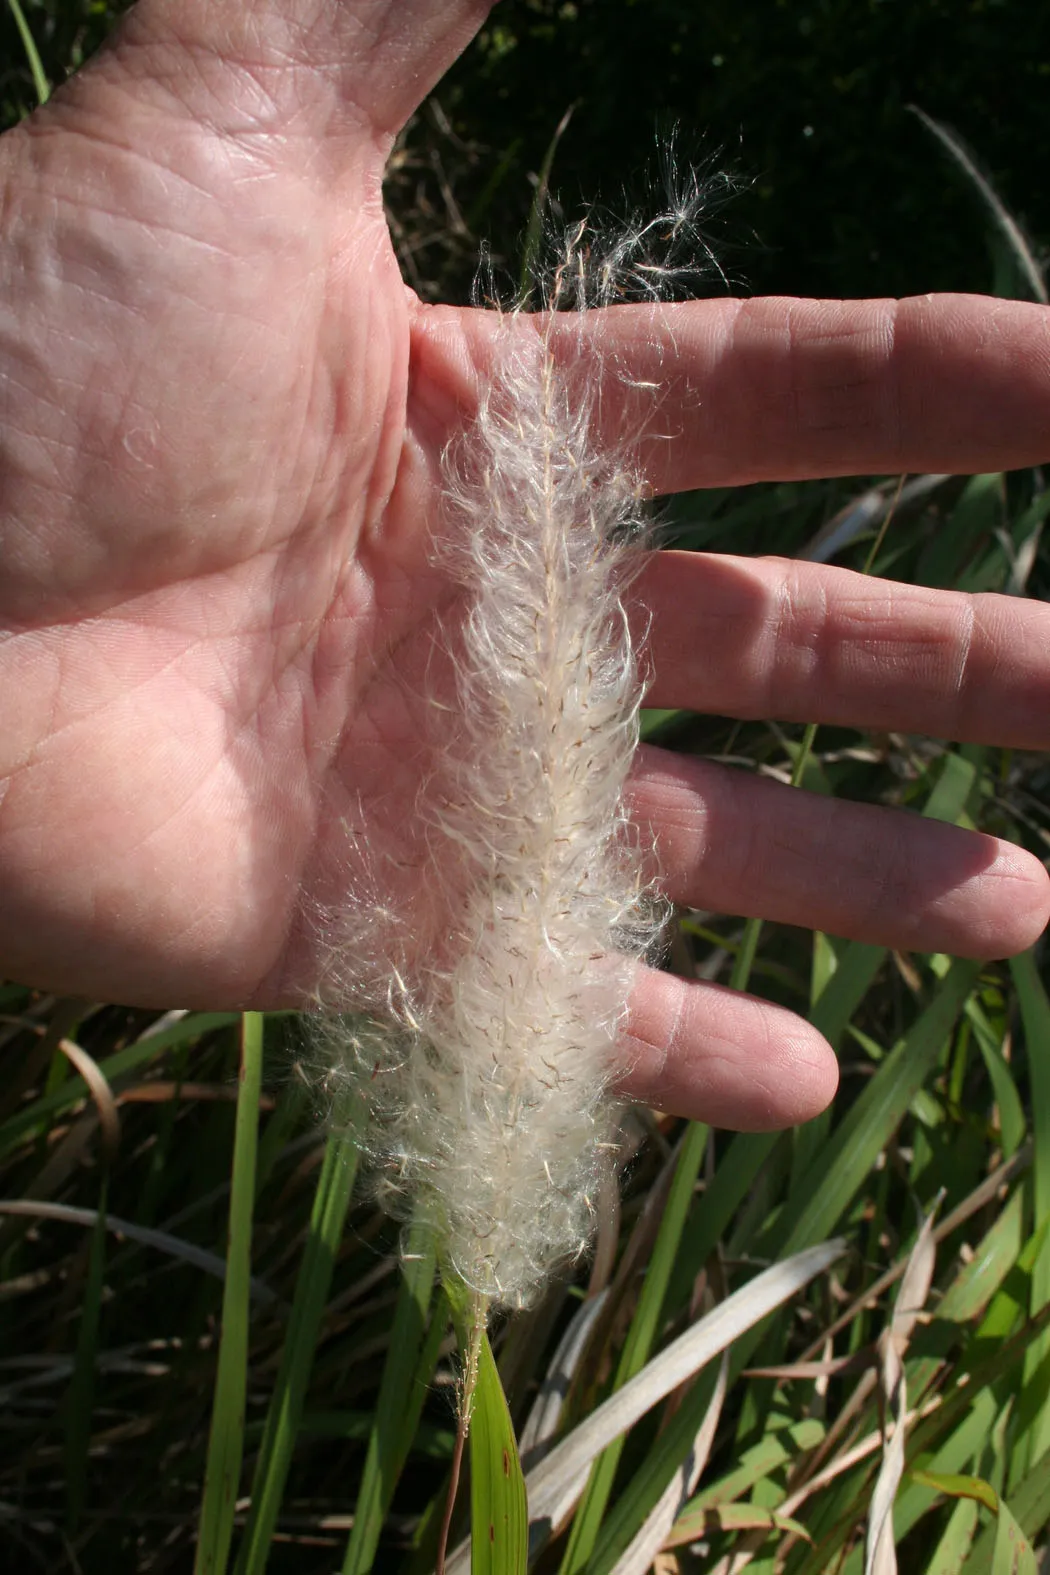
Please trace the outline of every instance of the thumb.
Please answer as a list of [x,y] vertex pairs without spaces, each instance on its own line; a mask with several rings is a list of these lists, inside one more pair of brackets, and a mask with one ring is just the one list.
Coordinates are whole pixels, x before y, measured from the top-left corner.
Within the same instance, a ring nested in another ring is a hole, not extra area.
[[249,129],[271,131],[281,127],[315,136],[369,130],[387,144],[475,34],[494,0],[298,0],[245,0],[217,5],[216,0],[142,0],[129,12],[113,41],[112,50],[135,75],[161,82],[196,114],[203,103],[216,131],[244,132],[246,111]]

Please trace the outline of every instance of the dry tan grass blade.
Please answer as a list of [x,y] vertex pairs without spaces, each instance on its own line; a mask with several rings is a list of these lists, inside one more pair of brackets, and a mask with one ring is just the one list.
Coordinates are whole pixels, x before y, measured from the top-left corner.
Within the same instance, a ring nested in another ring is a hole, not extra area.
[[[115,1235],[158,1250],[221,1279],[225,1279],[227,1261],[218,1255],[165,1231],[107,1214],[105,1223],[108,1231]],[[37,1219],[46,1219],[93,1229],[98,1219],[97,1209],[76,1207],[55,1202],[21,1199],[0,1199],[0,1216],[19,1216]],[[281,1301],[264,1282],[253,1275],[250,1282],[252,1296],[261,1304],[275,1306]]]
[[664,1546],[677,1518],[695,1489],[709,1458],[728,1386],[728,1353],[723,1353],[715,1391],[690,1453],[672,1479],[659,1501],[613,1569],[612,1575],[643,1575],[654,1563]]
[[519,1438],[519,1452],[526,1467],[537,1464],[556,1433],[570,1384],[587,1344],[595,1322],[607,1300],[608,1292],[603,1290],[599,1295],[583,1302],[579,1307],[559,1342]]
[[904,1469],[907,1405],[904,1357],[916,1323],[926,1301],[932,1281],[936,1255],[933,1227],[936,1204],[924,1221],[906,1267],[889,1326],[883,1332],[879,1342],[879,1376],[884,1412],[882,1463],[869,1506],[864,1575],[898,1575],[892,1519],[893,1506]]

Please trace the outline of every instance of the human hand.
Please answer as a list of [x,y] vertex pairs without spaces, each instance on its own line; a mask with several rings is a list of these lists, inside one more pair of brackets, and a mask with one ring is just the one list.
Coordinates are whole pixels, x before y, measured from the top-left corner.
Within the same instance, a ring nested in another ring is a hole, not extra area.
[[[412,881],[419,854],[412,812],[428,763],[419,743],[419,683],[450,607],[449,585],[429,554],[445,441],[470,420],[493,348],[489,314],[422,306],[401,280],[380,204],[383,163],[397,129],[485,16],[485,0],[316,0],[308,6],[140,0],[109,49],[0,144],[0,371],[4,396],[0,437],[0,971],[42,986],[125,1002],[271,1006],[301,1001],[315,985],[323,942],[311,917],[337,902],[353,829]],[[1018,303],[954,297],[885,302],[710,301],[658,310],[628,306],[592,323],[605,355],[636,379],[661,383],[660,438],[641,448],[653,491],[846,473],[1009,468],[1048,458],[1050,314]],[[1032,602],[929,592],[803,564],[672,554],[655,556],[638,585],[638,602],[652,613],[652,704],[899,729],[1043,748],[1050,728],[1050,611]],[[677,900],[919,949],[999,956],[1031,943],[1050,911],[1043,866],[1010,844],[883,810],[823,800],[645,749],[632,788],[636,815],[655,826],[669,894]],[[835,1060],[815,1031],[779,1007],[652,972],[639,980],[632,1003],[631,1092],[722,1125],[767,1126],[805,1119],[831,1097]],[[602,405],[610,439],[637,415],[620,380]]]

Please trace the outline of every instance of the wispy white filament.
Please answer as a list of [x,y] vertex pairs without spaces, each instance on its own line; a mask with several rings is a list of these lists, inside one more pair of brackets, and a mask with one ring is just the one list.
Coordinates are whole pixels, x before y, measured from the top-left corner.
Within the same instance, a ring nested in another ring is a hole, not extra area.
[[[426,826],[426,896],[438,895],[448,928],[422,955],[393,941],[372,976],[386,981],[384,1002],[344,1028],[341,1066],[369,1109],[371,1146],[384,1199],[432,1222],[447,1267],[489,1302],[518,1305],[535,1293],[556,1266],[583,1253],[590,1238],[597,1192],[615,1157],[615,1103],[611,1093],[633,964],[651,948],[659,920],[639,872],[643,854],[627,825],[623,793],[637,738],[643,685],[622,598],[639,550],[639,488],[630,461],[595,450],[595,360],[573,357],[571,320],[552,311],[541,318],[508,315],[497,336],[495,367],[472,428],[445,458],[445,510],[436,557],[461,591],[462,625],[448,632],[444,652],[455,672],[451,705],[445,680],[431,702],[441,763],[422,791],[417,813]],[[586,265],[591,238],[583,226],[570,239],[547,304],[586,306],[586,278],[606,297],[629,267],[647,293],[657,293],[649,257],[654,224]],[[676,243],[696,209],[688,204],[661,222]]]

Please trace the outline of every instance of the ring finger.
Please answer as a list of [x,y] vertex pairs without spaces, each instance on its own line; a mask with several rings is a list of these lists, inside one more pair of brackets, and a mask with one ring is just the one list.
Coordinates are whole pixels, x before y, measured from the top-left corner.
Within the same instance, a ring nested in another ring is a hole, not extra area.
[[985,958],[1011,955],[1034,943],[1050,916],[1050,879],[1040,861],[1011,843],[902,811],[822,797],[722,766],[649,747],[641,750],[630,785],[631,813],[640,824],[650,827],[656,844],[657,879],[669,898],[685,905],[793,924],[875,944]]

